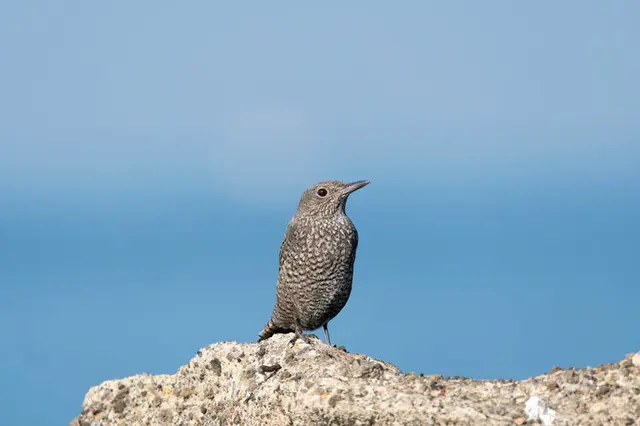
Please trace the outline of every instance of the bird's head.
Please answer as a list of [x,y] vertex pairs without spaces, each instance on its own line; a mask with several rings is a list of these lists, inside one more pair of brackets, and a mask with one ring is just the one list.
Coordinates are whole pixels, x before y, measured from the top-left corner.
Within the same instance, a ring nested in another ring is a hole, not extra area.
[[301,197],[296,214],[299,215],[321,217],[331,216],[340,213],[344,214],[347,199],[350,194],[370,183],[369,181],[364,180],[348,183],[337,181],[327,181],[318,183],[306,189]]

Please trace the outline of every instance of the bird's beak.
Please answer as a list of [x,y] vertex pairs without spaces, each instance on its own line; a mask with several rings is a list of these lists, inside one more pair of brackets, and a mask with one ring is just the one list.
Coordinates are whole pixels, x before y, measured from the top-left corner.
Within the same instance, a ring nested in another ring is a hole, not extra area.
[[369,184],[371,182],[366,180],[360,180],[362,181],[357,181],[347,184],[347,186],[342,191],[344,195],[347,195]]

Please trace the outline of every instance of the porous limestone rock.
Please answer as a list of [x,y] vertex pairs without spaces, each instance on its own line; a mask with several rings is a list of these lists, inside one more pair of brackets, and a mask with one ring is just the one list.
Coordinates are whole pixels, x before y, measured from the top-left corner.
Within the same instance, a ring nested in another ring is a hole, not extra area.
[[[174,375],[138,375],[118,380],[110,380],[90,389],[83,402],[82,413],[71,422],[72,426],[143,425],[306,425],[511,425],[540,424],[551,421],[553,425],[640,425],[640,368],[635,353],[620,362],[591,368],[564,370],[555,366],[550,373],[520,381],[502,380],[473,380],[460,377],[451,378],[405,374],[393,365],[358,354],[350,354],[312,338],[311,346],[300,340],[292,347],[289,343],[293,334],[278,335],[259,343],[222,342],[204,348]],[[537,418],[525,409],[528,400],[544,406],[547,417]]]

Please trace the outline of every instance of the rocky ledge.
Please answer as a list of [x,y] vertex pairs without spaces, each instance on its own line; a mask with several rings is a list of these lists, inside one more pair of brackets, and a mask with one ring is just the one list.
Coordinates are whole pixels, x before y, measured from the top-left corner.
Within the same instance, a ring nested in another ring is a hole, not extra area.
[[396,366],[359,354],[351,354],[312,338],[312,345],[299,340],[293,347],[289,342],[293,335],[277,335],[263,342],[241,344],[234,342],[218,343],[203,349],[174,375],[141,375],[105,382],[90,389],[83,402],[81,415],[71,421],[72,426],[140,425],[196,425],[209,426],[235,424],[244,425],[471,425],[640,425],[640,353],[630,354],[622,361],[591,368],[564,370],[555,366],[550,373],[520,381],[504,380],[473,380],[461,377],[425,376],[401,372]]

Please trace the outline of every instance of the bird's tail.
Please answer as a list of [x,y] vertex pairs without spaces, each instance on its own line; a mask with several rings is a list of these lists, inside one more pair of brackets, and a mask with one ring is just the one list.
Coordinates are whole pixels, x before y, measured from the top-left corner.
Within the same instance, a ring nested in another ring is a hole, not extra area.
[[287,328],[280,327],[275,324],[272,317],[268,322],[260,333],[259,332],[258,342],[267,339],[275,334],[280,333],[286,333],[293,332],[294,330]]

